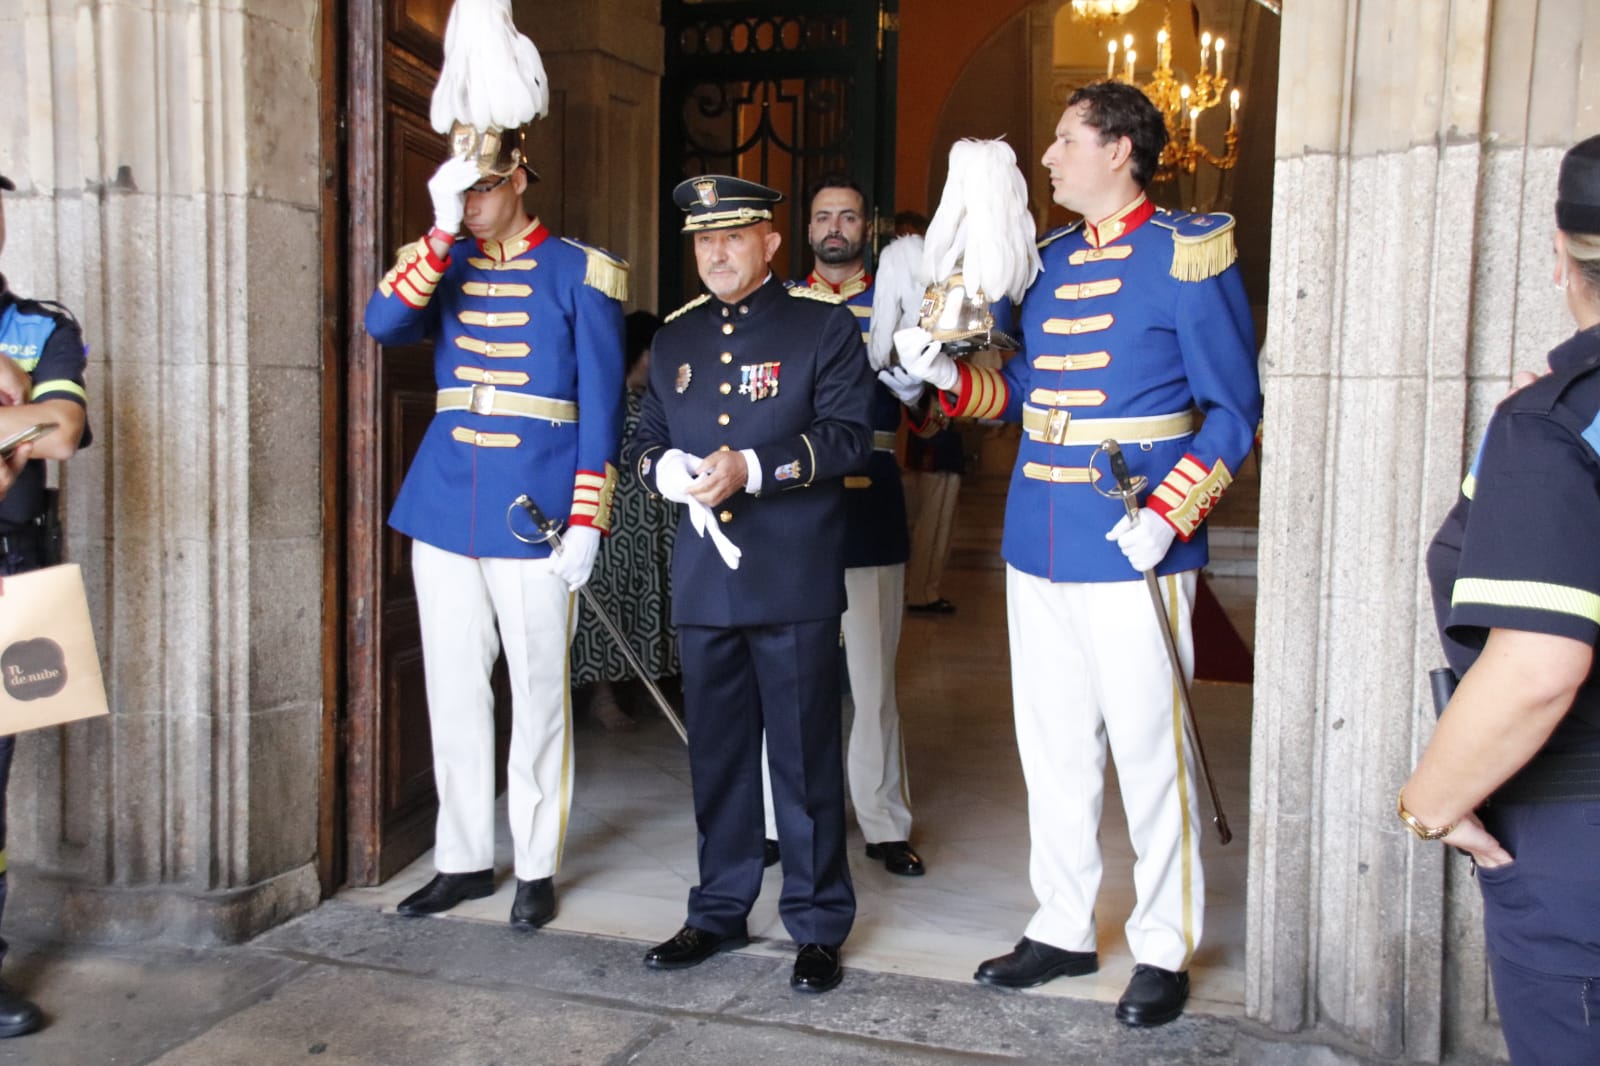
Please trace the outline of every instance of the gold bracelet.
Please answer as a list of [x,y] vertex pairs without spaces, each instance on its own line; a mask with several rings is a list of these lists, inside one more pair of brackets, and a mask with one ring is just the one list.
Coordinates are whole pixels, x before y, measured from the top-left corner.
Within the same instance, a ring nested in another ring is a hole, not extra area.
[[1405,808],[1403,786],[1397,796],[1396,812],[1398,816],[1411,830],[1420,839],[1426,841],[1434,841],[1442,838],[1454,830],[1457,824],[1453,823],[1444,826],[1431,828],[1425,825]]

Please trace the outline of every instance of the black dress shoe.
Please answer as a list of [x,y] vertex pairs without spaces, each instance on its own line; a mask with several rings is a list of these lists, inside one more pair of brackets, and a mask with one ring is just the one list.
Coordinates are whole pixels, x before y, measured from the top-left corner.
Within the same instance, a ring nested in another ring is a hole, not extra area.
[[717,952],[742,947],[749,943],[746,934],[724,937],[686,924],[670,939],[649,950],[644,957],[644,964],[649,968],[666,970],[687,968],[700,964]]
[[0,982],[0,1038],[16,1037],[33,1032],[40,1027],[42,1020],[41,1012],[36,1005],[19,995],[7,986]]
[[1023,988],[1036,986],[1060,976],[1081,976],[1095,973],[1098,968],[1097,952],[1069,951],[1022,937],[1011,953],[984,961],[973,975],[978,982],[998,987]]
[[1175,972],[1145,964],[1138,964],[1116,1008],[1116,1018],[1130,1027],[1147,1027],[1163,1025],[1179,1017],[1188,996],[1189,984],[1187,972]]
[[907,605],[907,611],[918,614],[951,614],[955,612],[955,605],[947,599],[941,598],[926,603]]
[[806,993],[822,993],[836,987],[842,979],[842,967],[840,963],[840,951],[839,947],[817,944],[802,944],[799,948],[790,982],[792,988]]
[[534,930],[546,924],[555,916],[555,896],[552,877],[527,881],[518,878],[516,892],[509,919],[511,926],[521,930]]
[[423,916],[446,911],[466,900],[483,898],[494,894],[493,869],[487,869],[468,873],[439,873],[423,887],[405,898],[396,906],[396,912],[403,916]]
[[901,840],[876,844],[868,843],[865,850],[866,856],[870,859],[882,861],[887,871],[892,874],[903,876],[922,876],[925,872],[925,866],[922,859],[911,847],[908,841]]
[[779,841],[768,838],[763,841],[763,868],[770,868],[781,861],[781,851]]

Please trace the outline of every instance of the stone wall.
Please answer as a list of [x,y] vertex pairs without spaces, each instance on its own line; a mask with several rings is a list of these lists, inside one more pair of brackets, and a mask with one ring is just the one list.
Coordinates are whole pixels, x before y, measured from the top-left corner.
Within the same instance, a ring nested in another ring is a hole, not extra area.
[[1498,1051],[1501,1046],[1488,994],[1475,887],[1461,861],[1413,838],[1394,816],[1394,795],[1433,729],[1425,672],[1442,661],[1422,565],[1424,547],[1456,495],[1469,453],[1515,368],[1534,368],[1572,326],[1549,279],[1554,175],[1563,148],[1594,130],[1600,85],[1581,76],[1600,46],[1600,4],[1578,0],[1331,1],[1284,5],[1268,344],[1262,365],[1266,400],[1251,819],[1248,1012],[1276,1028],[1330,1027],[1383,1054],[1428,1061],[1454,1050]]
[[88,383],[95,443],[63,469],[68,557],[84,566],[113,710],[110,718],[24,736],[10,795],[15,917],[59,934],[105,938],[162,934],[192,942],[243,937],[314,904],[320,693],[321,545],[319,129],[320,13],[316,0],[203,0],[156,6],[88,0],[8,6],[0,17],[0,97],[25,103],[0,116],[0,164],[20,187],[6,198],[10,235],[3,268],[18,291],[62,299],[78,313],[91,347]]

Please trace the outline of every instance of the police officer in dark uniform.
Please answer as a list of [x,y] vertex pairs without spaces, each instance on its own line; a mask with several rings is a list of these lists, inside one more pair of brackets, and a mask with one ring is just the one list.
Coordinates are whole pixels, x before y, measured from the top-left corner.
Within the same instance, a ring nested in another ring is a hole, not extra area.
[[1419,837],[1455,846],[1472,856],[1483,898],[1487,947],[1503,1031],[1516,1066],[1600,1063],[1600,682],[1593,653],[1600,634],[1600,206],[1600,136],[1572,148],[1561,163],[1556,210],[1556,278],[1580,331],[1549,354],[1550,373],[1517,390],[1496,409],[1458,500],[1429,549],[1427,562],[1445,654],[1461,681],[1413,775],[1398,795],[1397,814]]
[[[0,578],[32,570],[54,561],[43,459],[67,459],[89,442],[84,381],[86,355],[79,325],[67,309],[51,302],[22,299],[12,292],[0,275],[0,441],[38,424],[55,423],[55,428],[12,454],[0,481]],[[31,1003],[0,983],[0,1038],[32,1033],[41,1023],[40,1011]],[[0,736],[0,913],[6,899],[4,797],[14,751],[14,736]],[[5,243],[4,207],[0,196],[0,251]],[[0,175],[0,190],[14,191],[14,183]],[[0,960],[7,947],[0,939]]]
[[660,969],[685,968],[747,940],[747,918],[764,873],[760,742],[765,729],[784,872],[779,912],[799,951],[790,984],[801,991],[826,992],[842,978],[838,952],[854,921],[855,899],[846,861],[838,661],[841,613],[845,609],[843,476],[862,467],[872,447],[867,415],[872,382],[856,319],[836,298],[779,283],[768,266],[781,240],[770,222],[778,192],[738,178],[711,176],[683,181],[673,193],[694,243],[699,273],[709,292],[670,315],[655,339],[650,380],[638,429],[624,456],[646,486],[683,505],[672,564],[673,620],[680,634],[701,882],[690,891],[686,923],[674,937],[647,952],[645,965]]

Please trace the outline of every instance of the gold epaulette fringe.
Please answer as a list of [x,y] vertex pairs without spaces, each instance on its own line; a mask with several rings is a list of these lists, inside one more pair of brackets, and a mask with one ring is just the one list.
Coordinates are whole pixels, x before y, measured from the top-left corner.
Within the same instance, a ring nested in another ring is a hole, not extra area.
[[1043,235],[1036,243],[1036,249],[1042,250],[1058,239],[1071,233],[1081,227],[1083,220],[1079,220]]
[[1217,231],[1193,237],[1175,233],[1171,276],[1181,281],[1197,282],[1219,275],[1236,261],[1237,253],[1231,219],[1228,224]]
[[702,294],[666,316],[663,321],[663,324],[669,323],[680,317],[690,310],[704,303],[710,299],[710,294]]
[[841,295],[815,289],[805,285],[796,284],[787,290],[790,296],[799,298],[810,299],[831,304],[844,304],[845,298]]
[[585,247],[587,261],[584,283],[619,301],[627,301],[628,295],[629,266],[624,262],[613,258],[595,249]]

